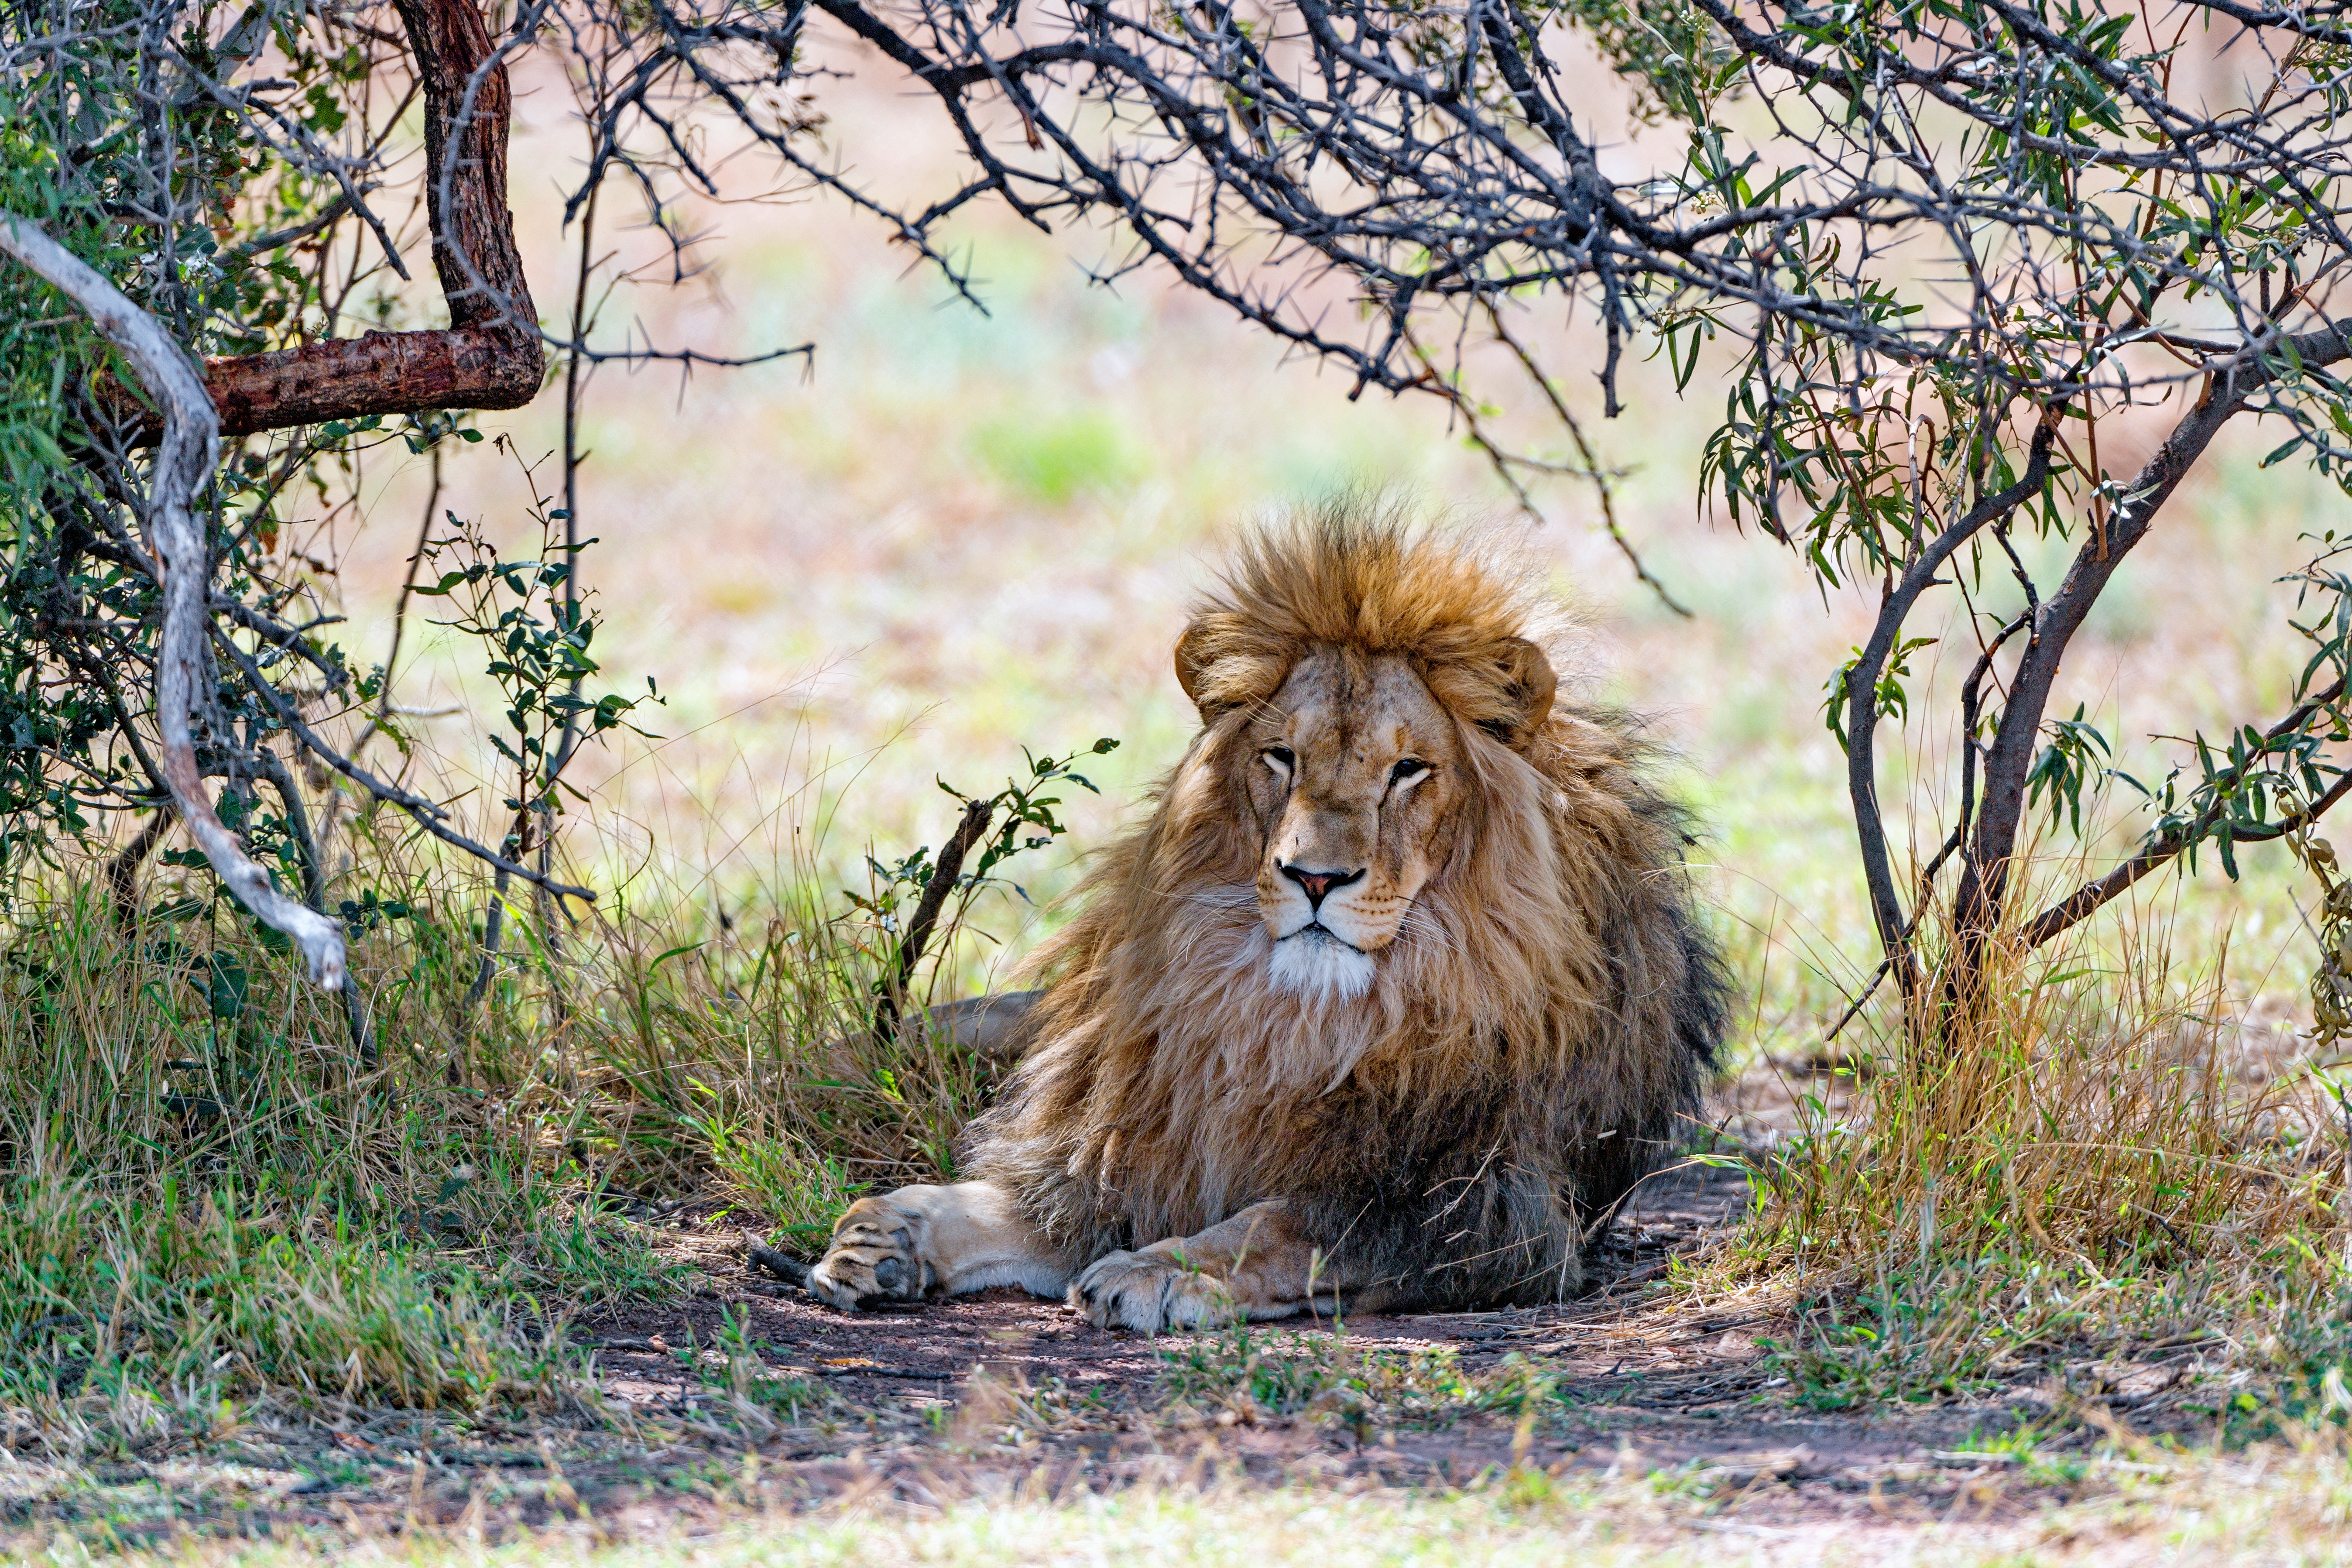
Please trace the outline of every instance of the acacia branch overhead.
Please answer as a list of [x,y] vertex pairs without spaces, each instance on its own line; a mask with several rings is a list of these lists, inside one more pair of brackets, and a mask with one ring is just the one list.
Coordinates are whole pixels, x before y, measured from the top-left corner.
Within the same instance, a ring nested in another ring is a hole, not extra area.
[[[1033,225],[1108,218],[1127,247],[1095,269],[1107,283],[1150,264],[1368,389],[1440,395],[1524,506],[1538,478],[1578,473],[1606,486],[1560,384],[1507,320],[1544,300],[1591,312],[1601,340],[1589,363],[1602,411],[1616,412],[1625,350],[1647,338],[1688,387],[1707,341],[1736,348],[1700,484],[1801,553],[1824,584],[1881,583],[1880,625],[1844,677],[1851,792],[1877,931],[1895,952],[1918,923],[1896,887],[1872,773],[1879,684],[1920,595],[1971,567],[1978,542],[2024,510],[2062,532],[2084,495],[2094,532],[2066,585],[2026,592],[2032,614],[1970,687],[1962,834],[1934,863],[1959,859],[1961,922],[1990,931],[2037,757],[2051,682],[2082,615],[2223,423],[2241,411],[2285,419],[2322,468],[2352,475],[2352,390],[2336,377],[2331,304],[2352,268],[2352,89],[2340,9],[2263,8],[2231,0],[2165,0],[2166,21],[2038,0],[1985,0],[1958,11],[1830,14],[1794,0],[1698,0],[1679,11],[1576,4],[1538,13],[1512,0],[1276,0],[1258,7],[1126,0],[799,0],[761,10],[723,0],[554,0],[574,36],[609,38],[609,89],[594,96],[591,182],[617,163],[650,184],[658,160],[710,195],[710,174],[679,129],[698,104],[717,107],[809,180],[853,199],[969,293],[940,227],[976,201],[1000,199]],[[845,37],[903,70],[929,94],[966,155],[942,196],[893,206],[813,153],[768,89],[827,76],[825,45]],[[1621,178],[1599,157],[1580,83],[1559,66],[1563,30],[1580,25],[1651,111],[1691,132],[1650,178]],[[2195,411],[2141,477],[2114,480],[2097,465],[2097,422],[2203,379]],[[2171,60],[2203,21],[2252,42],[2269,74],[2231,102],[2174,89]],[[1502,346],[1534,390],[1539,426],[1581,459],[1511,441],[1470,370],[1476,344]],[[1989,679],[2003,698],[1979,748],[1974,710]],[[2013,418],[2017,407],[2065,411],[2068,437]],[[1718,111],[1741,91],[1757,105],[1749,124]],[[1628,545],[1636,575],[1672,600]]]
[[[2352,76],[2341,5],[2284,9],[2249,0],[2158,0],[2155,16],[2032,0],[1849,13],[1788,0],[1529,7],[1517,0],[1200,0],[1173,7],[1149,0],[529,0],[494,43],[471,0],[389,0],[402,16],[425,108],[436,261],[452,320],[446,333],[371,335],[213,367],[226,428],[529,397],[542,361],[503,197],[508,58],[530,47],[562,52],[589,142],[566,218],[618,175],[674,247],[674,281],[696,270],[689,208],[756,153],[788,177],[847,198],[975,300],[948,226],[977,203],[1001,201],[1024,222],[1113,237],[1090,275],[1108,284],[1152,268],[1367,390],[1438,397],[1530,510],[1540,480],[1570,477],[1599,487],[1601,521],[1661,595],[1610,509],[1606,468],[1577,421],[1580,395],[1613,414],[1630,352],[1654,352],[1682,390],[1714,385],[1725,400],[1701,462],[1701,492],[1799,553],[1823,586],[1876,585],[1881,624],[1839,685],[1854,739],[1849,780],[1879,937],[1899,952],[1937,890],[1897,889],[1871,772],[1880,690],[1922,595],[2010,558],[2030,612],[1967,682],[1960,840],[1931,863],[1959,859],[1961,923],[1990,931],[2046,732],[2042,713],[2074,627],[2222,425],[2241,412],[2284,423],[2311,465],[2352,483],[2352,385],[2333,373],[2352,260]],[[877,68],[899,71],[961,149],[939,187],[895,198],[861,184],[854,155],[817,138],[829,82]],[[2098,426],[2188,388],[2196,406],[2147,471],[2119,479],[2099,466]],[[1588,66],[1567,65],[1572,30],[1630,83],[1637,114],[1687,131],[1600,155]],[[2034,585],[2003,531],[2029,512],[2039,528],[2087,539],[2064,585]],[[285,163],[341,182],[353,216],[383,181],[377,145],[339,164],[309,141]],[[2228,82],[2172,66],[2206,48],[2200,21],[2237,51]],[[719,362],[631,344],[575,356]],[[1593,329],[1589,349],[1544,335],[1564,317]],[[287,83],[239,89],[289,114]],[[2019,411],[2064,409],[2063,437]],[[1481,383],[1498,365],[1521,402]]]

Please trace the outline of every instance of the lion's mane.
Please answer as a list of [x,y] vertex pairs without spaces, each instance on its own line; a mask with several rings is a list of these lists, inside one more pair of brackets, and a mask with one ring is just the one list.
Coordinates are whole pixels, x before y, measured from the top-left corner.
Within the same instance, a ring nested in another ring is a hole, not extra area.
[[[1556,1297],[1579,1284],[1580,1247],[1671,1143],[1696,1100],[1724,1027],[1726,984],[1718,956],[1694,917],[1681,814],[1647,779],[1636,725],[1622,716],[1561,700],[1522,752],[1506,747],[1507,647],[1528,638],[1559,658],[1555,609],[1537,586],[1492,551],[1358,508],[1334,507],[1254,540],[1196,615],[1178,657],[1205,722],[1141,824],[1106,850],[1078,891],[1076,915],[1032,961],[1047,986],[1032,1015],[1034,1046],[971,1142],[969,1173],[1004,1184],[1044,1232],[1082,1256],[1196,1232],[1261,1199],[1279,1198],[1378,1261],[1385,1300],[1427,1304]],[[1423,890],[1365,996],[1322,1005],[1273,988],[1253,883],[1265,846],[1244,801],[1247,720],[1318,645],[1406,655],[1459,724],[1475,783],[1452,858]]]

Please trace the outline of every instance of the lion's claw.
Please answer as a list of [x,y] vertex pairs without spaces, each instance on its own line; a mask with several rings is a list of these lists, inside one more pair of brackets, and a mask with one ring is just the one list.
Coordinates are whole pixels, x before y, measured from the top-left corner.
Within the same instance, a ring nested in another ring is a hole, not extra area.
[[1097,1326],[1149,1332],[1208,1326],[1229,1321],[1234,1314],[1231,1290],[1223,1280],[1191,1267],[1173,1253],[1149,1250],[1114,1252],[1097,1260],[1081,1272],[1070,1288],[1068,1301]]

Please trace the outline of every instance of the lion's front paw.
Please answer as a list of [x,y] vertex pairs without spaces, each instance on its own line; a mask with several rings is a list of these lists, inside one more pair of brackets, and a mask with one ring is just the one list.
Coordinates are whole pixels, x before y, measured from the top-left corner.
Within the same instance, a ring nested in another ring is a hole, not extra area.
[[928,1255],[928,1217],[919,1209],[884,1195],[856,1201],[843,1215],[825,1255],[810,1271],[807,1287],[811,1293],[844,1310],[858,1310],[879,1302],[919,1300],[930,1294],[937,1282],[937,1272]]
[[1148,1332],[1215,1325],[1230,1321],[1235,1314],[1232,1292],[1225,1280],[1191,1267],[1174,1254],[1156,1251],[1120,1252],[1106,1255],[1081,1272],[1070,1289],[1068,1301],[1097,1327],[1127,1329]]

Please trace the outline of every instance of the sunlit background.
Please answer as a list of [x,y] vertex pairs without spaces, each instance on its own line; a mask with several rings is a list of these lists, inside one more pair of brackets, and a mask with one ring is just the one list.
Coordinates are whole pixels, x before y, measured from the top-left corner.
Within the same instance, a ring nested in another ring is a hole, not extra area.
[[[772,191],[773,165],[748,153],[722,160],[734,200],[695,207],[697,274],[671,287],[667,249],[619,184],[608,192],[596,253],[641,270],[605,305],[599,338],[739,354],[812,342],[814,355],[735,371],[605,365],[587,394],[580,512],[608,684],[665,694],[647,729],[584,759],[565,852],[630,896],[739,914],[796,877],[854,881],[866,850],[893,858],[945,837],[956,810],[938,782],[985,793],[1037,752],[1121,740],[1087,771],[1103,794],[1069,801],[1070,835],[1014,874],[1032,903],[1009,895],[985,920],[1017,954],[1084,854],[1133,816],[1192,725],[1169,661],[1190,598],[1248,521],[1347,488],[1402,489],[1457,524],[1516,530],[1589,626],[1584,696],[1643,711],[1704,826],[1696,851],[1752,999],[1751,1037],[1818,1026],[1874,961],[1845,807],[1843,756],[1822,721],[1822,684],[1868,626],[1862,595],[1822,593],[1790,551],[1710,513],[1696,477],[1726,389],[1710,363],[1681,397],[1661,365],[1628,369],[1629,411],[1604,425],[1587,370],[1596,351],[1551,304],[1528,317],[1612,466],[1620,517],[1689,618],[1664,606],[1598,529],[1591,486],[1565,479],[1540,496],[1544,519],[1522,515],[1436,399],[1349,398],[1349,382],[1147,268],[1105,289],[1088,275],[1120,252],[1103,232],[1039,233],[1000,208],[979,208],[955,233],[982,310],[837,196]],[[2345,503],[2332,489],[2257,468],[2260,431],[2218,456],[2118,578],[2076,649],[2053,716],[2084,711],[2119,741],[2118,765],[2151,784],[2187,752],[2176,737],[2278,715],[2303,655],[2280,628],[2299,535],[2330,527]],[[2280,847],[2247,851],[2233,887],[2209,857],[2194,889],[2152,879],[2143,900],[2177,910],[2176,950],[2210,955],[2229,932],[2240,996],[2287,1012],[2313,956]],[[314,537],[360,663],[378,661],[430,490],[430,462],[391,444],[369,457],[359,507]],[[578,239],[559,227],[579,139],[566,87],[542,61],[520,78],[512,189],[541,310],[552,324],[570,305]],[[887,195],[938,194],[956,177],[953,151],[930,109],[872,62],[824,101],[824,143],[846,173]],[[561,393],[552,387],[530,409],[478,421],[511,446],[445,444],[438,506],[520,544],[531,500],[560,487]],[[1953,794],[1943,707],[1976,646],[1948,603],[1919,628],[1944,640],[1914,657],[1916,731],[1883,742],[1893,830],[1924,859],[1943,829],[1906,816]],[[488,702],[457,647],[413,624],[395,691],[423,737],[411,766],[453,788],[489,776]],[[1495,378],[1498,421],[1538,435],[1528,385]],[[2118,785],[2098,856],[2126,847],[2142,822]],[[2105,437],[2127,461],[2163,427],[2159,410]],[[496,789],[481,787],[467,806],[494,837]],[[1618,174],[1638,173],[1644,146],[1621,134]],[[1992,576],[1979,603],[2000,610],[2016,594]]]

